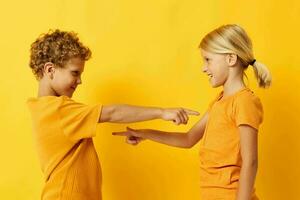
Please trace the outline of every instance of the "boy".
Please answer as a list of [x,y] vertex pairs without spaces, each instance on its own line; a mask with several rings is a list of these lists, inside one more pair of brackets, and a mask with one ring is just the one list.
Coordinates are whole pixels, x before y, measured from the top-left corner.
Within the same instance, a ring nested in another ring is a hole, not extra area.
[[84,70],[84,64],[91,56],[91,51],[81,43],[75,33],[56,30],[40,36],[31,46],[30,66],[38,81],[39,86],[37,98],[29,98],[28,105],[32,116],[34,133],[40,164],[45,177],[45,185],[40,199],[47,200],[69,199],[76,200],[101,200],[101,169],[97,154],[92,139],[96,133],[96,124],[105,122],[124,123],[136,122],[155,119],[159,118],[170,121],[174,121],[177,125],[182,124],[186,124],[188,120],[188,115],[198,115],[198,112],[181,108],[166,109],[151,107],[142,107],[126,105],[95,105],[91,106],[76,102],[71,98],[78,85],[81,84],[81,75]]

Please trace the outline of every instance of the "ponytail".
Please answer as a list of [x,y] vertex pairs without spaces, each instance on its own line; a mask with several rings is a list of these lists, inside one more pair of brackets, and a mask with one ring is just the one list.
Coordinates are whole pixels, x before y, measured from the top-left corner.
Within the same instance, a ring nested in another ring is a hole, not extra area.
[[263,64],[255,60],[249,64],[253,66],[254,73],[258,83],[259,87],[266,88],[267,88],[271,85],[272,79],[271,73],[270,72],[267,67]]

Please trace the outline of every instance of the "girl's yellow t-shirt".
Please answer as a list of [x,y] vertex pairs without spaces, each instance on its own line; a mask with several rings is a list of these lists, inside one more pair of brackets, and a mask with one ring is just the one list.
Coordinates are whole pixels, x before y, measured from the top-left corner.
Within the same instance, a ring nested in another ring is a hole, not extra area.
[[92,139],[96,134],[96,127],[98,123],[101,112],[102,105],[88,106],[74,101],[66,96],[45,96],[37,98],[30,98],[27,103],[31,113],[33,125],[34,138],[42,171],[45,179],[45,185],[42,192],[41,199],[46,200],[81,200],[85,199],[94,200],[101,200],[101,172],[100,163]]
[[[223,98],[223,91],[210,105],[208,111],[209,118],[208,119],[204,135],[200,143],[200,150],[199,154],[200,158],[200,172],[201,194],[202,199],[209,200],[234,200],[236,197],[242,163],[240,151],[240,135],[238,127],[240,125],[248,125],[258,130],[259,126],[262,122],[263,118],[263,109],[260,101],[249,88],[244,88],[233,95]],[[252,200],[257,199],[254,190]]]

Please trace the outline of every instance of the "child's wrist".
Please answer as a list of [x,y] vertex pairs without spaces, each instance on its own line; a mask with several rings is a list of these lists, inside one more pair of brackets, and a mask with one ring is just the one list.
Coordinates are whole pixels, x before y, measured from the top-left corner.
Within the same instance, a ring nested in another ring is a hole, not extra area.
[[164,115],[165,109],[163,108],[158,108],[157,111],[159,120],[160,119],[164,119]]
[[143,131],[136,131],[136,136],[140,138],[143,138],[144,136],[144,135]]

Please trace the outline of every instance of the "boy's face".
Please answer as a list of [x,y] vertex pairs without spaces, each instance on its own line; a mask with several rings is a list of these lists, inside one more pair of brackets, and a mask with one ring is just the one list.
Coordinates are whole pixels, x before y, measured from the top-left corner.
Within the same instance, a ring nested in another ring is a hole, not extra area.
[[212,87],[218,87],[224,85],[228,77],[229,71],[229,66],[226,60],[226,54],[219,54],[211,53],[202,49],[201,48],[201,53],[203,58],[204,64],[202,70],[205,73],[209,76],[209,81]]
[[66,62],[65,66],[63,68],[57,67],[54,70],[54,72],[52,78],[50,82],[50,85],[52,89],[56,94],[56,96],[60,96],[64,95],[69,97],[71,98],[78,85],[82,83],[81,80],[81,74],[83,74],[85,61],[79,58],[71,58],[70,60]]

